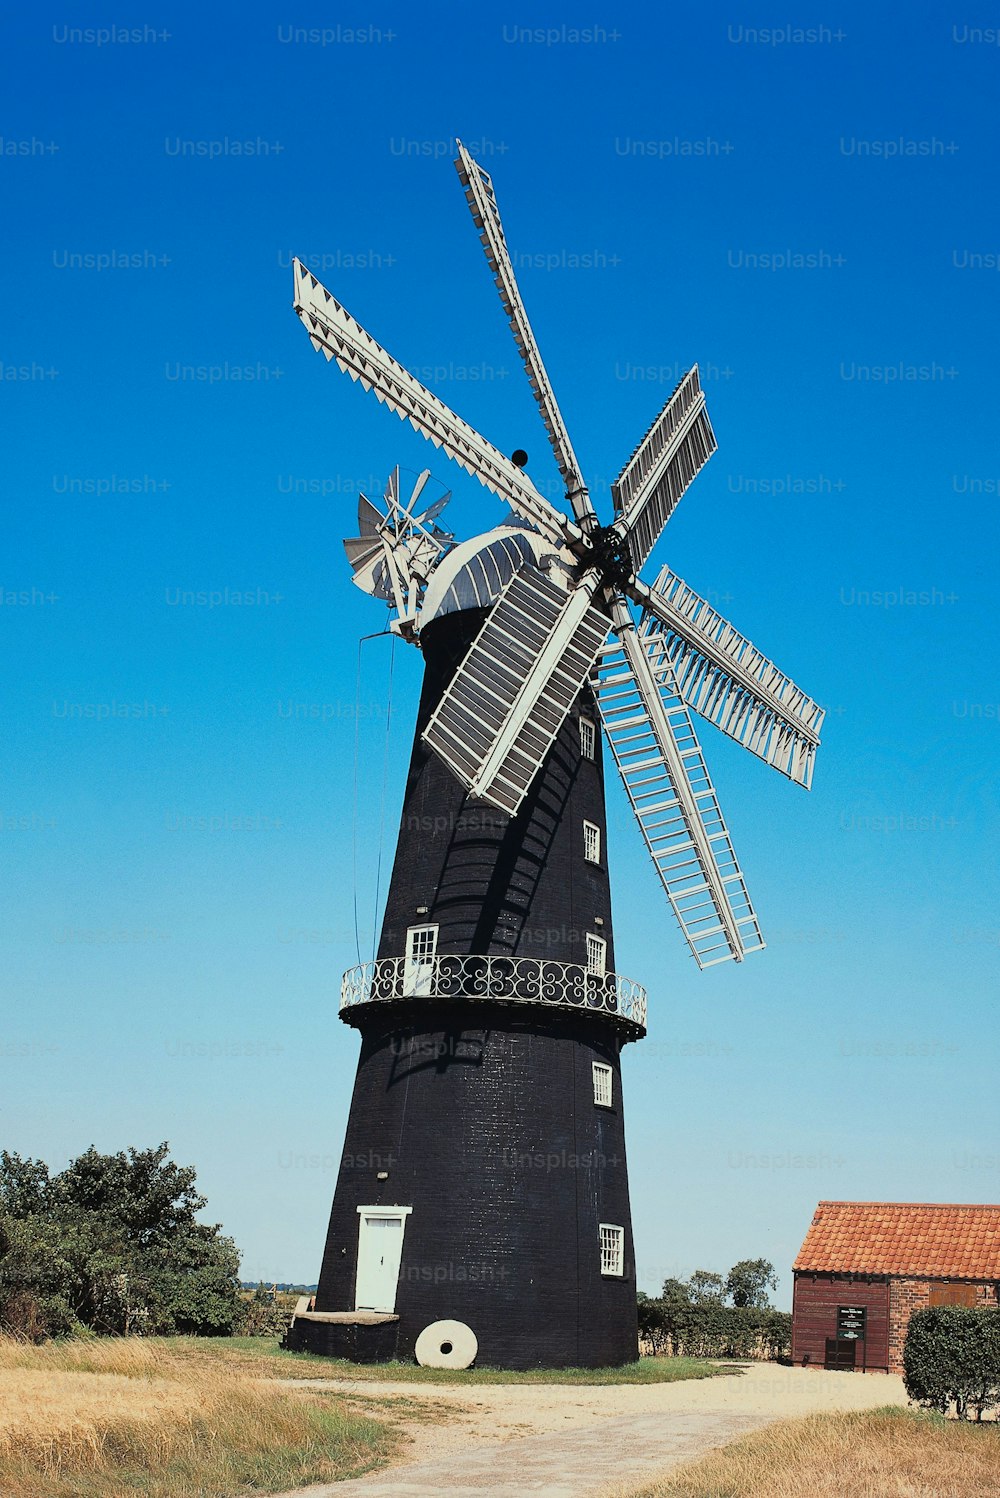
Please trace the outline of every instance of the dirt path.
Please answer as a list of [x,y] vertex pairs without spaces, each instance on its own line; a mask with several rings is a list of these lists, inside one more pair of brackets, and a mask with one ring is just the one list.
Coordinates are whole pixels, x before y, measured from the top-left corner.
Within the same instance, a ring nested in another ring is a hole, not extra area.
[[[756,1364],[738,1376],[663,1384],[598,1386],[536,1385],[449,1386],[422,1384],[310,1381],[359,1401],[408,1398],[441,1413],[441,1421],[404,1424],[413,1441],[403,1464],[358,1480],[310,1487],[273,1498],[426,1498],[447,1493],[452,1498],[480,1498],[485,1492],[503,1498],[594,1498],[615,1493],[773,1420],[833,1409],[860,1409],[907,1402],[902,1380],[896,1376],[829,1373]],[[393,1404],[385,1411],[398,1419],[405,1406]]]

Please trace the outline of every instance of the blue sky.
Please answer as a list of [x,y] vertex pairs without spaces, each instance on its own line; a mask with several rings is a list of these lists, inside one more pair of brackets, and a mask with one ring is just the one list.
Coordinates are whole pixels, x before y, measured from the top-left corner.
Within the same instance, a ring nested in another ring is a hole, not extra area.
[[[830,710],[812,793],[792,787],[706,725],[702,741],[765,932],[767,952],[699,974],[675,931],[618,786],[608,797],[618,966],[650,989],[650,1037],[625,1055],[628,1136],[640,1285],[761,1254],[787,1272],[819,1198],[998,1201],[997,1149],[997,666],[997,93],[1000,65],[990,8],[752,10],[503,13],[442,6],[325,12],[326,40],[293,39],[309,19],[254,4],[129,15],[36,8],[3,21],[3,453],[0,1140],[57,1166],[92,1142],[106,1150],[168,1138],[243,1251],[246,1277],[316,1278],[358,1046],[336,1015],[340,973],[348,965],[371,948],[378,886],[384,894],[419,682],[418,653],[358,638],[382,628],[380,607],[351,587],[339,540],[355,531],[356,498],[401,462],[454,488],[448,519],[463,537],[501,519],[501,505],[315,355],[291,310],[291,254],[314,258],[321,280],[398,357],[503,449],[528,448],[532,478],[554,496],[556,475],[451,163],[457,133],[492,171],[523,293],[580,458],[599,502],[684,367],[699,360],[720,448],[673,518],[656,552]],[[765,33],[813,27],[813,41]]]

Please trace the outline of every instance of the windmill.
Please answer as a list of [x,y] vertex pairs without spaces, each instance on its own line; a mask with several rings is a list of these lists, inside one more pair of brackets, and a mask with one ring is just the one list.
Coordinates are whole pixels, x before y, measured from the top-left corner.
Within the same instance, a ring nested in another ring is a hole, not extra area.
[[390,606],[390,629],[422,650],[426,670],[378,958],[345,974],[340,1015],[362,1032],[362,1050],[314,1310],[294,1321],[288,1345],[364,1358],[413,1353],[429,1361],[516,1366],[616,1364],[636,1356],[635,1279],[626,1169],[620,1062],[622,1045],[645,1034],[646,994],[614,972],[600,724],[676,923],[699,967],[742,958],[764,942],[693,725],[695,712],[796,783],[809,787],[824,711],[667,566],[650,586],[638,576],[685,491],[717,447],[695,365],[679,383],[612,486],[613,516],[603,524],[596,513],[519,294],[490,177],[459,142],[456,167],[565,486],[567,513],[552,505],[528,477],[524,452],[507,457],[397,363],[297,259],[294,306],[315,347],[509,506],[512,517],[462,544],[437,524],[448,496],[424,507],[425,471],[407,493],[394,469],[381,508],[361,497],[358,536],[344,542],[356,585]]

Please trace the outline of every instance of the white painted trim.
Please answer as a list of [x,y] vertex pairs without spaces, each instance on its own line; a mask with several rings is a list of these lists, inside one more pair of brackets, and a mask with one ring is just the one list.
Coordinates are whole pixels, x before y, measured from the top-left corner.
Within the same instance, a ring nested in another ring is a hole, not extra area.
[[[599,825],[585,819],[583,823],[584,851],[585,862],[600,866],[601,862],[601,829]],[[595,850],[593,857],[588,849],[592,843]]]
[[[594,1106],[609,1108],[613,1107],[614,1099],[614,1069],[606,1063],[594,1061],[592,1065],[592,1071],[594,1091]],[[598,1096],[598,1075],[606,1079],[608,1096],[606,1101]]]
[[[593,932],[586,932],[586,953],[587,957],[586,972],[590,977],[606,977],[606,965],[607,943],[606,939]],[[599,959],[600,967],[592,967],[590,959],[590,947],[592,942],[599,945],[600,949]]]
[[[622,1225],[607,1223],[599,1223],[599,1251],[601,1255],[601,1274],[605,1277],[624,1277],[624,1229]],[[618,1258],[618,1267],[614,1269],[605,1269],[602,1236],[604,1229],[617,1234]]]

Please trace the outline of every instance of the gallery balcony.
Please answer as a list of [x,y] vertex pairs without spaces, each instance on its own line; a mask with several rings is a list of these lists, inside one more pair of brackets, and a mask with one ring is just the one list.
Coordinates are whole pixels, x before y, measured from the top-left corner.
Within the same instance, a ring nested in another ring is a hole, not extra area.
[[646,1032],[647,991],[635,981],[613,973],[594,974],[581,964],[569,964],[547,959],[485,955],[441,955],[415,962],[403,957],[382,959],[349,968],[342,980],[340,1009],[342,1017],[362,1005],[420,1000],[474,1004],[479,1001],[533,1005],[561,1010],[592,1011],[620,1022],[632,1032],[632,1039]]

